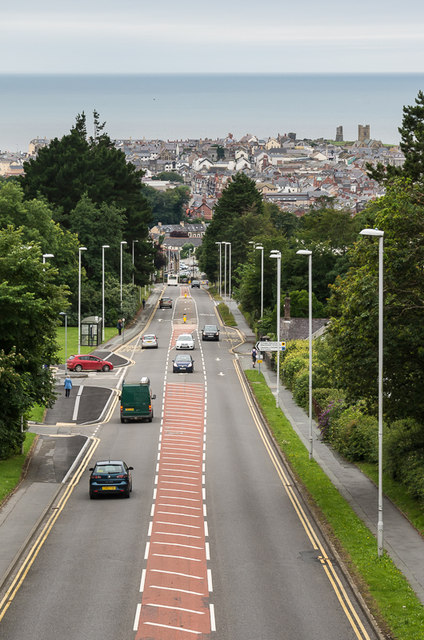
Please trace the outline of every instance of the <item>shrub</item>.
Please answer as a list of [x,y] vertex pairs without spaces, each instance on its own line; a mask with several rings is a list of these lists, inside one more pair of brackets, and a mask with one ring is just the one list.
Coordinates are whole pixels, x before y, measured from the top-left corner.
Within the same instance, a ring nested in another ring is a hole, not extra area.
[[285,356],[281,367],[280,368],[281,373],[281,377],[287,387],[291,389],[293,388],[294,380],[296,376],[299,372],[304,370],[308,368],[309,364],[308,358],[308,354],[302,355],[297,354],[299,353],[293,352],[295,353]]
[[293,397],[296,403],[304,409],[308,411],[309,405],[309,371],[304,371],[302,368],[301,372],[296,375],[294,379],[292,389],[293,393]]
[[384,431],[384,456],[385,470],[395,479],[404,484],[409,494],[424,502],[424,429],[418,422],[411,418],[407,418],[393,423]]
[[377,418],[364,414],[364,404],[361,402],[358,403],[343,410],[337,418],[332,420],[330,431],[330,440],[335,449],[339,451],[347,460],[358,461],[376,462],[378,458],[378,423]]
[[317,419],[317,425],[320,430],[323,441],[327,441],[330,440],[331,428],[332,421],[337,419],[341,413],[345,408],[345,397],[343,391],[337,389],[327,388],[315,389],[315,386],[313,389],[313,407],[316,419]]

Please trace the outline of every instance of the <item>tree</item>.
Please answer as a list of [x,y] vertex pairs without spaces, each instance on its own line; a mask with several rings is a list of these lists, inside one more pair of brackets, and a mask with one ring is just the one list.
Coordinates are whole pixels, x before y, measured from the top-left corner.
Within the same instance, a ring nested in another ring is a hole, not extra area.
[[174,171],[163,171],[156,175],[157,176],[152,176],[152,180],[159,180],[164,181],[179,182],[183,183],[184,182],[184,178],[178,173]]
[[70,213],[74,210],[85,193],[95,205],[105,204],[120,209],[125,217],[124,237],[130,245],[134,239],[138,241],[136,265],[136,281],[143,283],[148,279],[151,260],[144,260],[144,255],[150,255],[151,250],[147,241],[148,225],[151,220],[151,211],[143,193],[141,178],[143,174],[127,161],[124,153],[116,148],[107,134],[103,130],[105,125],[99,122],[99,115],[94,111],[94,137],[87,138],[86,119],[84,113],[78,115],[75,124],[68,135],[63,136],[60,140],[56,138],[47,146],[41,149],[36,158],[24,163],[25,173],[21,181],[26,199],[33,199],[41,193],[55,209],[55,217],[66,229],[70,228]]
[[26,245],[23,230],[10,226],[0,231],[0,358],[5,364],[5,371],[0,370],[0,403],[3,411],[0,420],[1,441],[0,449],[7,454],[22,441],[22,436],[17,435],[21,430],[21,418],[26,410],[35,403],[50,405],[54,399],[54,378],[48,366],[55,362],[57,353],[56,334],[59,312],[67,308],[66,287],[55,284],[56,270],[49,263],[43,264],[39,245]]
[[148,186],[145,189],[145,194],[152,211],[152,220],[154,225],[160,222],[163,224],[178,224],[185,216],[189,199],[190,189],[186,186],[177,187],[174,189],[168,189],[165,191],[160,191]]
[[391,165],[385,166],[379,162],[376,168],[368,163],[366,164],[369,176],[381,183],[389,181],[401,176],[409,178],[414,182],[418,181],[422,182],[424,178],[424,93],[420,90],[415,101],[415,105],[403,106],[403,114],[402,125],[398,130],[401,137],[400,148],[405,156],[405,161],[402,167],[395,167]]
[[232,241],[232,263],[235,274],[241,263],[246,260],[249,240],[263,231],[264,220],[263,215],[263,205],[261,195],[256,188],[255,182],[242,173],[238,173],[232,179],[224,190],[221,197],[215,207],[213,220],[208,227],[203,240],[203,248],[200,259],[200,267],[207,275],[210,280],[215,281],[217,276],[218,262],[218,254],[215,242],[226,241]]
[[[422,393],[424,378],[424,288],[423,282],[424,256],[424,218],[423,214],[424,192],[423,186],[399,179],[389,186],[387,195],[367,207],[361,219],[363,226],[384,229],[384,411],[390,419],[413,417],[422,422],[424,418],[424,399]],[[375,407],[377,402],[378,326],[378,244],[370,238],[359,239],[350,252],[351,266],[346,276],[336,281],[330,301],[332,311],[338,316],[331,321],[328,333],[334,361],[335,386],[346,389],[349,400],[365,399],[370,407]]]

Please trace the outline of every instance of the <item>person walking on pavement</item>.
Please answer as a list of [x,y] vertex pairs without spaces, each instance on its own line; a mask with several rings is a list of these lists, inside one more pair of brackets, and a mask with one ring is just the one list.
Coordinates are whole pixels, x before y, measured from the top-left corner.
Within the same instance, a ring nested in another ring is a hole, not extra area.
[[142,300],[142,307],[144,311],[145,307],[146,302],[144,298]]
[[67,374],[64,381],[65,395],[65,397],[70,397],[70,392],[72,388],[72,381],[69,375]]
[[257,351],[255,347],[253,347],[252,350],[251,354],[253,366],[254,369],[255,365],[257,357]]
[[122,332],[122,325],[123,327],[122,319],[118,319],[117,326],[118,332],[120,336]]

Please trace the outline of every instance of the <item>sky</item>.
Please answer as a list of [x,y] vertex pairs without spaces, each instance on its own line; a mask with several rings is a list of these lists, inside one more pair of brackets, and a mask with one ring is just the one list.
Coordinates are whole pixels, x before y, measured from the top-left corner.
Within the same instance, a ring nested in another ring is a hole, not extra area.
[[296,0],[212,0],[206,3],[199,0],[104,0],[100,1],[88,0],[22,0],[2,6],[0,26],[0,73],[220,73],[224,72],[253,73],[285,73],[424,72],[424,2],[420,0],[358,0],[351,2],[336,0]]

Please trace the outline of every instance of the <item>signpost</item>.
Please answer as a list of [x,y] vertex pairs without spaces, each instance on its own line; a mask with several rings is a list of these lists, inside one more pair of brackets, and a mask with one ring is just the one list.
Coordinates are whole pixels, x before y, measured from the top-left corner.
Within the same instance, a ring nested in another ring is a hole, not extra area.
[[257,342],[255,346],[257,350],[262,352],[281,351],[286,351],[286,341],[263,341],[261,342]]

